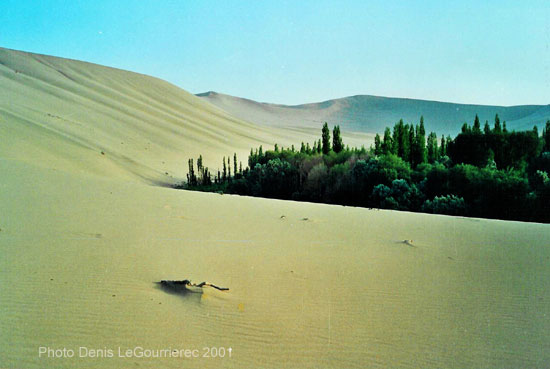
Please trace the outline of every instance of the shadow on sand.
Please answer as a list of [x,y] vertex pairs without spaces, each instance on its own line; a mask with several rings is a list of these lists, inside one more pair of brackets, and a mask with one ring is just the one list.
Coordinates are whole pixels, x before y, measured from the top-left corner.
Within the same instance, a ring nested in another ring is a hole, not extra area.
[[200,300],[202,293],[203,292],[201,288],[195,289],[187,287],[187,281],[167,281],[163,280],[159,282],[154,282],[156,288],[166,293],[179,296],[186,299],[196,299]]

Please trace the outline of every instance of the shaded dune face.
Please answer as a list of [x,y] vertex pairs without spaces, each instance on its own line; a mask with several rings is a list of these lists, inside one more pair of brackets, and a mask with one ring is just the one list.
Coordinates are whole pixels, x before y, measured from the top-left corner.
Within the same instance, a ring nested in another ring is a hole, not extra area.
[[[213,161],[243,149],[247,153],[252,145],[291,142],[319,135],[300,129],[269,129],[244,122],[161,80],[90,64],[0,49],[0,227],[0,367],[45,368],[122,368],[145,367],[182,368],[536,368],[547,367],[550,344],[550,267],[550,230],[548,225],[461,218],[173,190],[150,183],[169,183],[164,172],[175,178],[184,176],[185,159],[200,153]],[[201,355],[196,358],[118,356],[118,349],[136,349],[197,349]],[[39,347],[75,349],[75,358],[40,357]],[[209,281],[232,289],[223,292],[211,287],[187,292],[185,280]],[[114,350],[114,357],[77,357],[81,346],[85,352]],[[162,285],[161,280],[181,282]],[[202,356],[207,347],[211,357]]]

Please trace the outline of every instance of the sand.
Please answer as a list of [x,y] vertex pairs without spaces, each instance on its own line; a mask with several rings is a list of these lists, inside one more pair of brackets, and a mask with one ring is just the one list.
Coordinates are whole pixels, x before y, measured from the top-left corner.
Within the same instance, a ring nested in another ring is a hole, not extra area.
[[209,102],[238,118],[272,127],[306,127],[317,128],[327,121],[330,126],[338,124],[343,132],[383,133],[386,127],[391,127],[401,119],[408,124],[418,124],[421,116],[423,116],[427,132],[436,132],[439,137],[449,135],[454,136],[459,133],[464,122],[472,124],[477,114],[482,122],[486,120],[492,123],[496,114],[507,123],[508,130],[531,130],[535,124],[541,132],[550,116],[550,105],[497,106],[462,104],[405,98],[397,98],[366,95],[356,95],[315,103],[296,105],[285,105],[259,102],[252,100],[210,91],[205,93],[196,94],[203,100]]
[[[227,151],[246,150],[252,142],[306,137],[291,131],[273,131],[234,119],[189,94],[157,79],[82,63],[0,50],[0,85],[15,98],[10,101],[0,94],[0,173],[0,368],[127,368],[131,367],[196,368],[390,368],[537,368],[550,366],[550,225],[439,216],[182,191],[156,185],[170,183],[162,173],[167,170],[175,177],[184,175],[180,156],[200,150],[211,159]],[[16,82],[7,70],[6,52],[30,64],[28,73],[46,73],[50,68],[35,60],[42,58],[71,76],[89,75],[88,83],[55,82],[53,88],[38,77]],[[189,279],[231,288],[180,295],[168,293],[155,284],[162,279]],[[144,358],[125,355],[127,349],[139,348],[204,354],[204,347],[224,349],[225,358],[185,357]],[[149,104],[96,98],[87,87],[95,81],[99,92],[139,96],[155,89],[159,110],[147,111]],[[74,350],[74,358],[40,358],[39,347]],[[46,112],[62,117],[75,113],[69,125],[44,118]],[[213,127],[221,128],[230,141],[208,134]],[[121,138],[134,143],[130,149],[119,147]],[[151,150],[140,149],[145,139],[151,138]],[[185,128],[176,136],[167,132],[176,127]],[[97,123],[113,114],[111,124]],[[90,358],[93,349],[96,354],[110,357]],[[165,107],[174,117],[162,115]]]

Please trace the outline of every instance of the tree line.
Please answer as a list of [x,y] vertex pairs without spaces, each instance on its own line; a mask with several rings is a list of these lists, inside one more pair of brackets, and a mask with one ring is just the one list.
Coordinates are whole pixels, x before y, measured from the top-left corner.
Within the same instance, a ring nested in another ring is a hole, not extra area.
[[540,136],[536,127],[529,131],[509,132],[496,114],[492,128],[487,121],[482,131],[477,114],[472,125],[464,124],[460,133],[453,140],[450,136],[438,138],[434,131],[426,137],[423,117],[416,125],[406,124],[401,120],[384,131],[383,138],[376,134],[373,148],[351,148],[343,144],[339,126],[333,126],[332,135],[327,123],[323,125],[320,138],[312,144],[302,142],[299,150],[294,147],[281,148],[276,144],[272,150],[264,150],[262,146],[250,151],[246,168],[241,163],[237,166],[237,154],[222,158],[222,169],[213,174],[203,166],[202,157],[197,158],[196,170],[192,159],[188,160],[187,182],[176,187],[194,190],[219,192],[273,198],[388,209],[515,220],[550,222],[550,119]]

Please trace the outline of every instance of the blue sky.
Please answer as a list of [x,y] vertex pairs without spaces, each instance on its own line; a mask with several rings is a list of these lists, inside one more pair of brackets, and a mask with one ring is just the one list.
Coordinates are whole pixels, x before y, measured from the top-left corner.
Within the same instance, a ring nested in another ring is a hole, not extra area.
[[0,46],[10,48],[88,61],[147,74],[165,79],[193,93],[211,90],[268,102],[291,104],[306,103],[359,94],[416,98],[467,103],[509,105],[550,103],[550,6],[547,1],[305,1],[197,1],[185,0],[163,1],[90,0],[52,1],[2,0],[0,7]]

